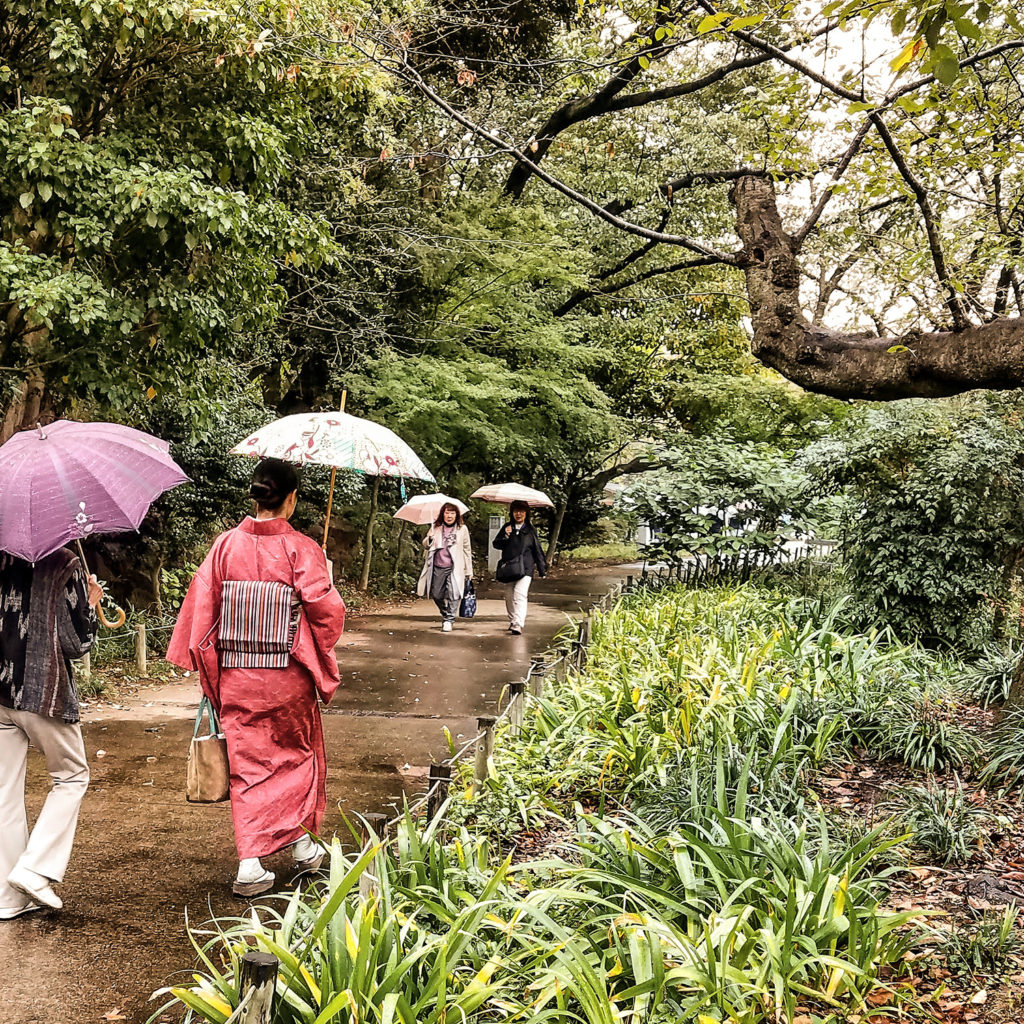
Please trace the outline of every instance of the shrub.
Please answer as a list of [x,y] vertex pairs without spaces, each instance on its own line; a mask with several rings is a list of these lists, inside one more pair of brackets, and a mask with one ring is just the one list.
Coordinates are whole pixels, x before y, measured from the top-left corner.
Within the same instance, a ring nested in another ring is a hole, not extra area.
[[1017,789],[1024,783],[1024,708],[1009,708],[988,738],[984,768],[980,780],[989,788],[1002,790]]
[[990,644],[985,647],[976,659],[964,665],[957,682],[960,690],[966,700],[986,708],[994,704],[1003,704],[1008,697],[1015,670],[1021,658],[1021,651],[1015,646],[1006,647],[998,644]]
[[969,768],[977,763],[981,755],[982,743],[978,737],[946,718],[942,709],[927,700],[914,706],[912,714],[896,721],[882,745],[884,755],[900,761],[909,767],[933,772]]
[[911,833],[914,844],[928,854],[941,859],[941,864],[966,863],[983,842],[982,827],[985,822],[994,820],[990,813],[966,800],[960,783],[957,779],[954,788],[940,787],[933,782],[926,787],[916,786],[907,790],[895,804],[895,808]]
[[1014,962],[1013,958],[1022,945],[1015,928],[1019,908],[1014,904],[1009,904],[1002,912],[986,911],[978,922],[972,927],[954,929],[941,948],[951,974],[958,977],[995,976],[1005,973]]

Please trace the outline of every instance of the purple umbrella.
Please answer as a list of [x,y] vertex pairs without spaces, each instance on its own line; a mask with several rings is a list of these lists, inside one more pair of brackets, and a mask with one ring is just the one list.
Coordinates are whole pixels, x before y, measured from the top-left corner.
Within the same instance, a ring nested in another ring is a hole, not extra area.
[[67,543],[98,533],[116,533],[136,530],[155,499],[165,491],[189,480],[169,455],[169,444],[143,432],[114,423],[88,423],[60,420],[47,426],[20,432],[0,447],[0,549],[34,563]]

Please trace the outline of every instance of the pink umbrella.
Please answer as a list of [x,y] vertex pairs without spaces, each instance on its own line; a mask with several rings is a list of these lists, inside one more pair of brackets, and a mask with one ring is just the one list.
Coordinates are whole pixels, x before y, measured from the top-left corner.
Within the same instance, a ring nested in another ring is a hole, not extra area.
[[463,502],[440,493],[425,495],[415,496],[407,502],[394,514],[393,518],[406,521],[415,525],[423,525],[435,522],[444,504],[454,505],[463,515],[470,510]]
[[188,481],[188,477],[170,457],[168,443],[141,431],[114,423],[85,423],[63,420],[16,434],[0,447],[0,549],[34,563],[68,543],[98,533],[116,533],[136,530],[155,499],[165,491]]
[[505,484],[486,485],[476,490],[470,497],[486,501],[501,504],[510,504],[516,501],[524,501],[531,507],[542,507],[555,508],[554,504],[544,492],[515,483],[503,483]]

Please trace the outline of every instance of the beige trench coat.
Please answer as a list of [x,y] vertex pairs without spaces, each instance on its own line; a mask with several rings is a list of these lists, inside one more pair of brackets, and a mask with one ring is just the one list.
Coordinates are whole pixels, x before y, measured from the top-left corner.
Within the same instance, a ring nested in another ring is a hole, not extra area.
[[[451,580],[452,593],[457,602],[463,596],[465,580],[473,575],[473,565],[470,538],[468,528],[463,525],[458,527],[450,550],[453,562]],[[434,525],[422,542],[427,554],[416,588],[417,595],[424,598],[430,595],[433,567],[433,558],[436,547],[442,541],[442,527]]]

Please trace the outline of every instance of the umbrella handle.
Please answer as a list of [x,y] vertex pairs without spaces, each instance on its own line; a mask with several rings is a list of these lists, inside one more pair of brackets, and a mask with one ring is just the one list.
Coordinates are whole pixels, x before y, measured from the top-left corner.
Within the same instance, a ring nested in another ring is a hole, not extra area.
[[[107,619],[100,604],[96,609],[100,622],[108,629],[120,628],[126,621],[125,611],[116,605],[117,616],[113,622]],[[80,540],[78,540],[77,545],[82,566],[86,573],[89,574],[85,553]]]
[[116,612],[116,617],[114,621],[108,620],[102,609],[102,604],[96,607],[99,620],[106,628],[111,629],[119,628],[125,624],[126,617],[125,611],[118,606],[115,606]]

